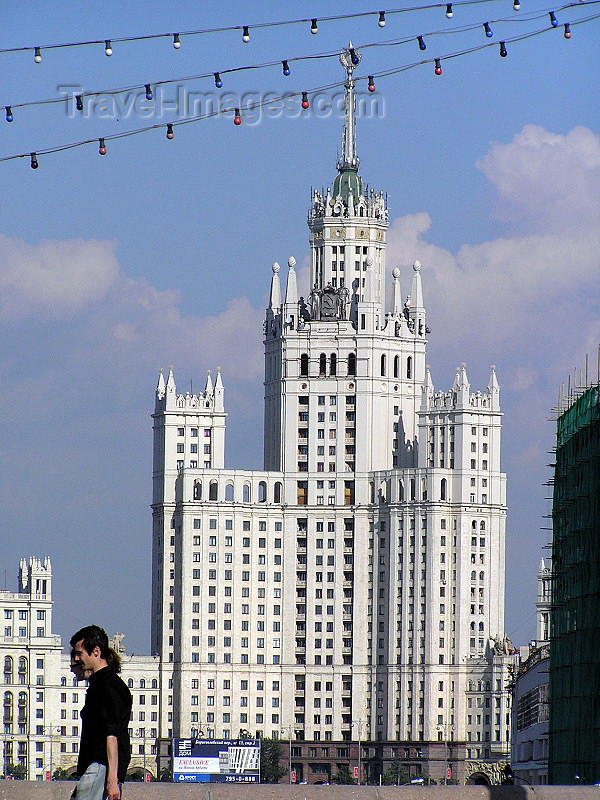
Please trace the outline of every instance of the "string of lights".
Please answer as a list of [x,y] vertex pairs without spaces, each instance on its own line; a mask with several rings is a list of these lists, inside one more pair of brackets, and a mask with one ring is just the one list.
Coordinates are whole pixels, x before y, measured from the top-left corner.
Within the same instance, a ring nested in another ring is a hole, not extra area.
[[[114,43],[125,43],[171,38],[174,49],[180,49],[182,38],[211,34],[242,31],[242,42],[247,43],[251,40],[250,31],[268,28],[274,28],[295,25],[310,24],[310,34],[317,34],[319,23],[339,21],[371,17],[375,18],[380,29],[385,27],[388,16],[438,9],[443,9],[447,18],[452,18],[454,8],[494,3],[506,3],[508,0],[453,0],[453,2],[443,2],[383,10],[358,12],[345,14],[262,22],[245,25],[227,26],[183,31],[88,40],[32,46],[26,46],[0,49],[0,54],[7,54],[33,51],[35,63],[40,63],[43,59],[42,51],[100,45],[104,45],[105,55],[112,56]],[[520,10],[520,0],[513,0],[512,6],[515,11]]]
[[[165,124],[164,122],[104,136],[99,138],[91,138],[50,147],[39,148],[33,151],[1,157],[0,163],[29,157],[31,167],[36,170],[39,165],[38,156],[53,154],[95,143],[99,145],[99,155],[106,155],[108,151],[106,142],[126,138],[159,129],[166,129],[166,138],[170,140],[174,138],[174,128],[181,125],[191,124],[233,113],[234,125],[242,125],[244,112],[256,111],[279,103],[288,98],[301,98],[301,107],[307,110],[310,106],[308,98],[314,94],[340,88],[344,85],[344,80],[298,92],[292,92],[238,107],[228,107],[198,115],[191,116]],[[442,75],[442,62],[476,53],[488,48],[499,46],[499,55],[504,58],[508,53],[507,45],[524,41],[552,31],[556,26],[551,26],[506,38],[498,42],[486,42],[480,45],[458,51],[451,52],[438,57],[429,58],[374,73],[367,77],[357,75],[354,79],[357,83],[367,81],[367,87],[370,92],[376,91],[375,79],[389,77],[428,64],[434,64],[435,75]],[[564,23],[564,39],[570,39],[572,34],[571,28],[600,19],[600,13],[568,23]]]
[[[241,72],[265,69],[277,66],[283,68],[283,74],[287,76],[291,74],[290,64],[312,60],[338,58],[339,50],[309,55],[291,57],[283,60],[275,60],[236,67],[222,68],[216,71],[168,79],[150,81],[142,85],[132,85],[107,89],[86,91],[85,98],[94,98],[107,95],[116,96],[143,90],[148,101],[153,100],[153,88],[175,84],[179,85],[214,77],[216,88],[223,88],[223,76]],[[417,42],[420,50],[427,50],[426,39],[434,37],[455,35],[483,29],[486,37],[490,39],[493,35],[492,25],[517,22],[521,24],[538,20],[548,16],[553,27],[559,25],[556,15],[570,9],[599,4],[600,0],[583,0],[583,2],[571,2],[559,7],[545,9],[514,17],[500,17],[451,28],[441,29],[381,42],[374,42],[357,45],[355,49],[362,49],[396,46]],[[64,104],[65,96],[39,100],[16,102],[12,101],[4,104],[7,122],[14,122],[16,109],[55,104]],[[84,111],[84,93],[82,92],[75,97],[77,111]]]

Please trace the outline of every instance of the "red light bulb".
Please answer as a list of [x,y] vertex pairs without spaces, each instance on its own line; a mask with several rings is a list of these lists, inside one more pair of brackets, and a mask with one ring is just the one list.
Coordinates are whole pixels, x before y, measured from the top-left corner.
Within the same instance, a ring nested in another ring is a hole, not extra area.
[[234,123],[237,127],[238,126],[242,124],[242,120],[239,107],[235,109]]
[[435,70],[434,70],[436,75],[441,75],[442,73],[442,69],[440,59],[435,59]]

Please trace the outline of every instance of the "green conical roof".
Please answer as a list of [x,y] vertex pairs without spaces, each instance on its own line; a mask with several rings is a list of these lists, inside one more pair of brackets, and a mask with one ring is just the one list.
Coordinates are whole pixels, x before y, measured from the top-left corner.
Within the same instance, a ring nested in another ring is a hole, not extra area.
[[356,203],[358,197],[364,195],[363,184],[362,178],[358,174],[357,170],[348,168],[341,169],[334,182],[333,187],[333,197],[340,195],[347,206],[350,193],[351,192]]

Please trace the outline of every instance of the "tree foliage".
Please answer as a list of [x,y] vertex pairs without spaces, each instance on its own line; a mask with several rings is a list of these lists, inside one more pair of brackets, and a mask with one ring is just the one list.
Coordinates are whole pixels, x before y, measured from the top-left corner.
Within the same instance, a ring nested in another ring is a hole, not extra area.
[[350,768],[348,764],[343,764],[338,770],[336,774],[331,777],[331,783],[344,784],[355,784],[355,781],[351,773]]
[[285,766],[280,763],[282,758],[282,747],[280,741],[275,739],[264,738],[261,740],[260,763],[261,783],[278,783],[281,777],[285,775],[287,771]]
[[401,785],[407,783],[409,779],[409,774],[405,767],[400,762],[398,759],[393,759],[388,768],[383,775],[382,780],[382,784],[387,785]]
[[27,776],[27,767],[22,764],[9,764],[9,765],[6,771],[7,776],[11,776],[14,780],[25,780]]
[[70,773],[62,767],[57,767],[54,771],[52,775],[52,781],[73,781],[78,779],[75,773]]

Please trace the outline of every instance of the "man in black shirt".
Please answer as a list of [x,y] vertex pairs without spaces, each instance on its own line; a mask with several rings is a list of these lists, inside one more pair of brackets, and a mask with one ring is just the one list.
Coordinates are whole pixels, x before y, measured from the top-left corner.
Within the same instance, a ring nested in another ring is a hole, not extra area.
[[121,800],[120,784],[124,781],[131,753],[128,729],[132,704],[132,694],[108,661],[111,661],[107,633],[98,626],[92,625],[81,629],[71,637],[72,661],[83,670],[90,671],[84,707],[81,712],[82,728],[77,771],[80,777],[75,793],[76,800]]

